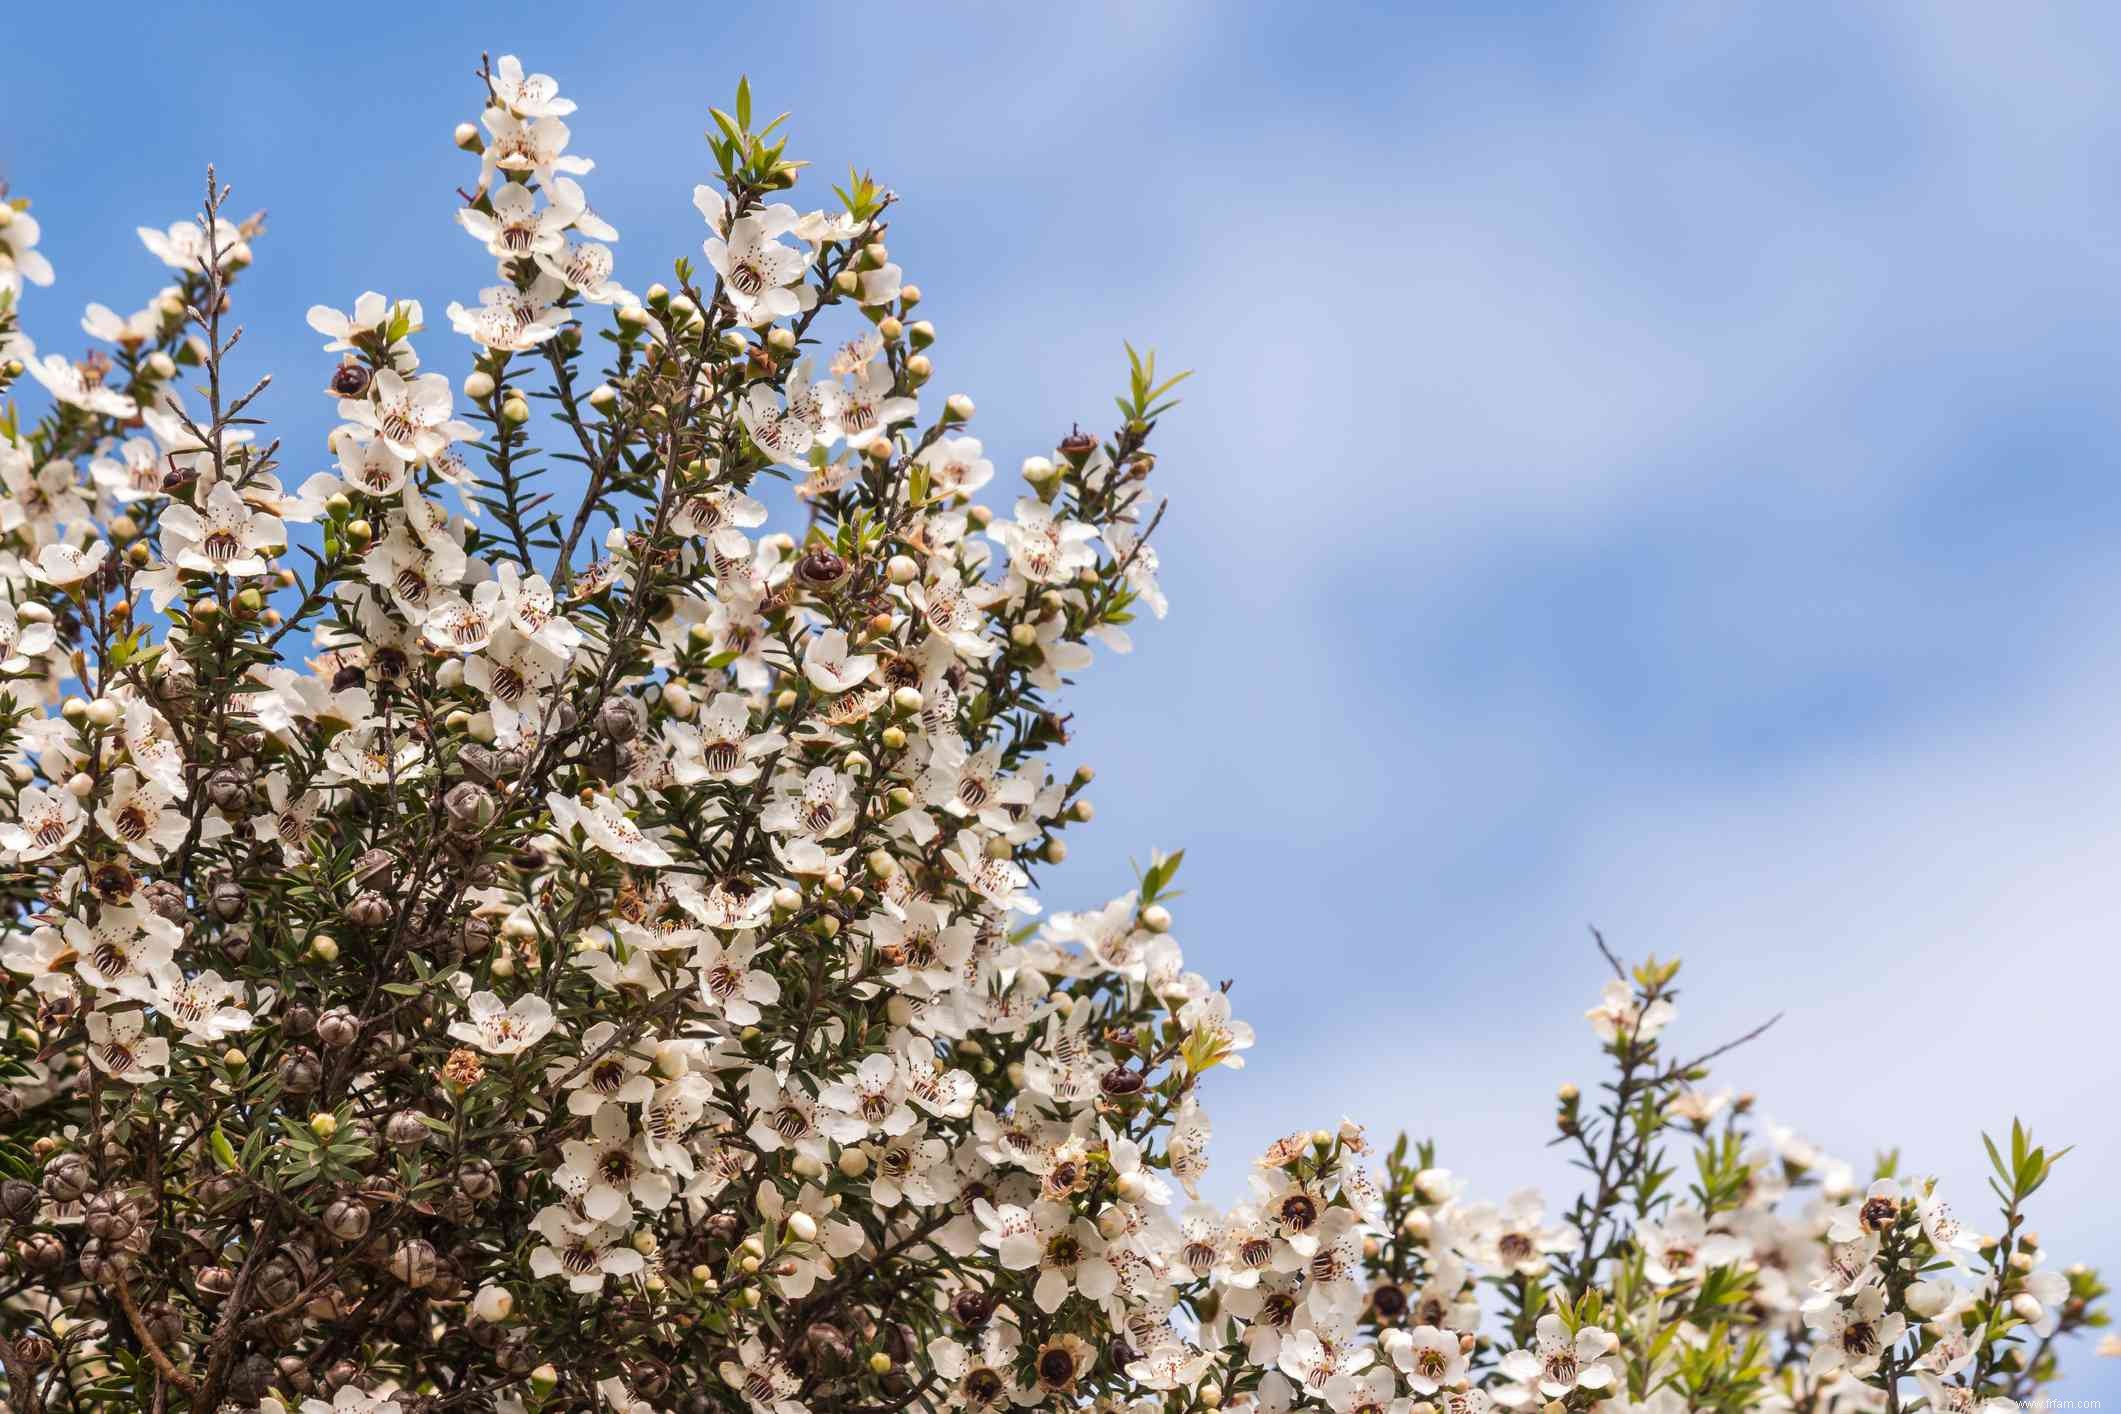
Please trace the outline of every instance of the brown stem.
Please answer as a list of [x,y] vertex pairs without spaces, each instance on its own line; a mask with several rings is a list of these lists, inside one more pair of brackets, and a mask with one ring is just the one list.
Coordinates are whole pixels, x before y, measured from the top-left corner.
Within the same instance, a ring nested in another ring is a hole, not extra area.
[[148,1330],[142,1313],[122,1273],[114,1273],[112,1279],[119,1302],[135,1335],[163,1378],[180,1390],[190,1394],[197,1388],[193,1377],[177,1368]]

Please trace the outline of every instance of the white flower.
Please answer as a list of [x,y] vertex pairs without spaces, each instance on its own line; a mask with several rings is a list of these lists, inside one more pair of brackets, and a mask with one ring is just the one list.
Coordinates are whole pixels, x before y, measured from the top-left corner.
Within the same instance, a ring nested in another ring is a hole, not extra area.
[[1502,1360],[1500,1370],[1518,1384],[1495,1393],[1497,1401],[1513,1408],[1531,1402],[1533,1390],[1544,1400],[1562,1399],[1577,1388],[1595,1391],[1611,1388],[1621,1369],[1613,1353],[1618,1343],[1616,1336],[1594,1325],[1581,1326],[1572,1336],[1559,1316],[1549,1313],[1538,1318],[1533,1348],[1512,1351]]
[[376,371],[369,399],[349,399],[341,404],[341,412],[362,426],[381,435],[397,455],[409,461],[423,461],[441,454],[452,441],[475,438],[477,430],[453,419],[453,397],[448,378],[440,374],[423,374],[409,380],[389,368]]
[[584,1294],[600,1291],[610,1276],[623,1278],[641,1273],[646,1261],[626,1240],[628,1232],[622,1224],[590,1223],[586,1230],[577,1230],[562,1207],[555,1205],[542,1209],[531,1226],[548,1242],[531,1253],[530,1271],[541,1280],[565,1274],[571,1291]]
[[754,1025],[761,1020],[760,1006],[775,1004],[782,993],[778,982],[770,973],[749,969],[758,945],[750,933],[742,933],[726,943],[711,933],[705,936],[691,962],[697,972],[702,999],[709,1007],[719,1009],[731,1023],[740,1026]]
[[817,439],[817,429],[793,397],[785,406],[769,384],[759,383],[748,389],[738,407],[739,419],[753,442],[776,462],[797,465]]
[[785,747],[787,738],[779,732],[749,733],[750,708],[741,694],[726,691],[716,694],[695,722],[667,721],[663,732],[672,746],[674,779],[681,785],[723,780],[732,785],[749,785],[760,775],[759,759]]
[[104,540],[93,541],[85,550],[68,544],[54,543],[41,546],[30,569],[31,576],[39,581],[62,587],[84,581],[100,570],[108,554],[109,546]]
[[1010,859],[996,859],[989,854],[981,838],[972,830],[959,830],[954,849],[945,849],[944,857],[954,874],[974,892],[1002,908],[1034,915],[1041,911],[1039,903],[1025,892],[1030,883],[1028,875]]
[[40,619],[23,623],[13,602],[0,601],[0,672],[17,673],[31,669],[34,660],[49,652],[56,642],[56,634],[50,622]]
[[567,831],[579,828],[591,842],[604,851],[628,863],[653,867],[667,867],[675,860],[662,845],[642,832],[613,797],[600,794],[586,807],[574,798],[554,793],[547,796],[547,803],[557,828],[563,839]]
[[994,477],[993,463],[984,456],[981,440],[968,436],[943,436],[927,446],[914,459],[914,464],[927,471],[930,497],[947,497],[960,494],[968,496],[983,488]]
[[1010,572],[1031,583],[1042,584],[1071,581],[1081,569],[1096,565],[1096,552],[1089,542],[1097,533],[1093,525],[1061,518],[1052,506],[1027,496],[1015,504],[1013,521],[993,523],[986,534],[1008,550]]
[[416,300],[389,301],[379,292],[368,291],[359,296],[351,314],[321,304],[310,307],[306,315],[309,326],[329,339],[323,347],[325,352],[344,352],[354,350],[362,339],[390,333],[393,327],[402,325],[402,332],[389,349],[391,365],[404,373],[418,365],[405,335],[421,331],[423,319],[422,305]]
[[1674,1207],[1661,1222],[1643,1221],[1636,1225],[1635,1238],[1645,1257],[1645,1274],[1658,1285],[1674,1285],[1699,1279],[1709,1268],[1731,1264],[1744,1256],[1744,1244],[1725,1234],[1710,1234],[1704,1215],[1693,1207]]
[[78,800],[66,789],[24,786],[16,799],[17,820],[0,824],[0,846],[14,852],[17,863],[27,863],[47,857],[65,848],[79,836],[86,818]]
[[521,62],[515,55],[504,55],[497,61],[489,80],[494,99],[504,108],[520,117],[532,118],[565,116],[575,111],[576,103],[559,96],[557,80],[550,75],[538,73],[525,76]]
[[541,271],[591,303],[632,305],[638,302],[635,296],[611,278],[614,267],[614,257],[609,247],[599,242],[565,242],[556,249],[539,251],[534,258]]
[[844,692],[867,680],[875,668],[877,659],[871,655],[851,654],[846,633],[835,627],[813,637],[804,651],[803,672],[813,686],[825,693]]
[[511,353],[535,348],[557,333],[569,315],[565,309],[554,306],[553,300],[565,290],[558,280],[542,277],[526,290],[509,285],[491,286],[480,291],[480,304],[474,309],[453,301],[446,308],[453,329],[487,348]]
[[801,277],[811,261],[811,252],[782,244],[777,238],[793,229],[798,217],[792,207],[777,203],[745,215],[728,224],[726,234],[709,235],[702,250],[722,281],[723,292],[744,323],[755,324],[796,314],[801,308],[796,292],[785,287]]
[[25,281],[40,286],[50,286],[54,278],[54,271],[46,256],[34,249],[41,237],[41,226],[25,209],[0,201],[7,214],[0,218],[0,291],[19,297]]
[[1461,1350],[1458,1334],[1430,1325],[1421,1325],[1407,1332],[1391,1332],[1402,1337],[1387,1344],[1392,1363],[1406,1374],[1409,1386],[1419,1395],[1434,1395],[1442,1386],[1457,1384],[1466,1374],[1466,1356]]
[[215,1044],[252,1027],[253,1013],[239,1005],[243,995],[240,984],[224,980],[213,969],[188,978],[172,964],[156,968],[145,999],[157,1012],[171,1018],[184,1031],[186,1039],[201,1045]]
[[409,463],[391,447],[388,441],[371,431],[349,424],[339,428],[332,434],[331,443],[340,465],[340,474],[349,486],[372,497],[383,498],[397,495],[406,485]]
[[210,237],[204,221],[178,222],[161,231],[148,227],[135,228],[146,249],[171,268],[190,273],[203,273],[211,254],[223,268],[250,260],[250,252],[238,226],[216,217]]
[[1644,1041],[1652,1040],[1676,1015],[1676,1010],[1668,1001],[1654,1001],[1646,1008],[1639,1007],[1634,992],[1627,983],[1615,978],[1604,985],[1599,1005],[1586,1011],[1595,1033],[1601,1041],[1610,1043],[1620,1038]]
[[624,1215],[632,1203],[654,1212],[668,1205],[674,1193],[669,1178],[657,1169],[633,1130],[625,1105],[607,1102],[595,1111],[588,1140],[569,1140],[562,1143],[563,1164],[553,1173],[554,1182],[581,1206],[584,1215],[602,1223]]
[[146,1035],[146,1014],[136,1010],[119,1011],[95,1011],[87,1019],[90,1058],[97,1069],[124,1083],[135,1084],[158,1078],[170,1057],[169,1044],[164,1038]]
[[488,108],[481,117],[491,136],[481,155],[480,186],[488,185],[496,171],[529,172],[543,185],[551,186],[556,174],[582,175],[593,169],[594,164],[589,158],[565,154],[571,135],[567,125],[556,117],[519,118],[499,108]]
[[555,1022],[551,1007],[536,993],[527,993],[506,1007],[490,990],[472,993],[466,1003],[468,1020],[452,1023],[448,1030],[451,1036],[493,1055],[519,1054],[529,1049],[553,1030]]
[[172,504],[163,511],[164,550],[170,560],[181,568],[207,573],[253,576],[267,572],[264,551],[286,545],[285,527],[277,517],[253,510],[229,482],[217,482],[207,496],[204,514],[184,504]]
[[754,1414],[807,1414],[807,1409],[796,1397],[804,1382],[780,1357],[768,1353],[757,1336],[747,1336],[737,1345],[737,1360],[723,1360],[717,1368],[721,1379],[741,1394]]
[[127,419],[136,416],[140,409],[133,398],[104,384],[101,371],[92,365],[86,369],[56,353],[26,360],[27,371],[58,401],[112,418]]
[[1874,1373],[1887,1350],[1897,1343],[1907,1328],[1903,1315],[1885,1312],[1885,1291],[1873,1284],[1856,1291],[1852,1296],[1806,1312],[1805,1319],[1816,1335],[1808,1367],[1815,1374],[1843,1368],[1859,1379]]
[[95,989],[143,999],[150,987],[150,974],[170,963],[182,935],[176,925],[156,914],[128,906],[103,907],[94,926],[71,916],[63,924],[66,941],[80,956],[76,974]]

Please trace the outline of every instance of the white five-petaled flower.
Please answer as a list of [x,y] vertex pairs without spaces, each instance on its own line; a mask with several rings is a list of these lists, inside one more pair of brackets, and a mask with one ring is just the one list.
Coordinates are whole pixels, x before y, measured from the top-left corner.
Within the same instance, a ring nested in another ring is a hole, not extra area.
[[704,254],[721,279],[723,292],[744,323],[755,324],[796,314],[802,307],[796,291],[787,287],[802,276],[811,261],[810,251],[783,244],[778,238],[794,229],[798,216],[792,207],[777,203],[737,218],[722,232],[710,235],[703,244]]
[[99,1011],[90,1014],[87,1022],[89,1055],[95,1067],[118,1081],[135,1084],[158,1078],[170,1057],[169,1042],[164,1038],[147,1034],[145,1013],[137,1010]]
[[574,101],[560,97],[558,81],[552,75],[541,73],[525,74],[521,61],[514,55],[503,55],[496,63],[489,80],[493,97],[504,109],[525,118],[562,117],[574,112],[577,106]]
[[640,1138],[636,1136],[625,1105],[608,1101],[595,1111],[588,1139],[565,1141],[562,1145],[563,1162],[553,1175],[555,1183],[579,1204],[585,1216],[602,1223],[623,1217],[634,1204],[653,1212],[668,1206],[673,1194],[672,1181],[653,1164]]
[[560,834],[579,828],[597,848],[630,864],[664,868],[675,861],[663,845],[643,832],[615,799],[607,795],[597,795],[592,803],[585,805],[571,797],[555,793],[547,795],[547,803]]
[[529,993],[504,1006],[498,996],[488,990],[472,993],[466,1003],[467,1020],[451,1023],[449,1035],[492,1055],[513,1055],[528,1050],[553,1030],[556,1021],[551,1008],[540,995]]
[[17,820],[0,824],[0,846],[14,852],[17,862],[26,863],[45,858],[68,846],[82,831],[86,817],[78,800],[67,790],[32,785],[23,787],[16,800]]
[[1905,1334],[1906,1320],[1899,1312],[1886,1312],[1886,1294],[1880,1286],[1868,1285],[1849,1296],[1805,1313],[1805,1319],[1816,1334],[1808,1368],[1815,1374],[1843,1368],[1859,1379],[1874,1373],[1886,1352]]
[[218,481],[208,494],[203,512],[182,504],[169,505],[162,514],[165,553],[178,567],[206,573],[254,576],[267,572],[265,551],[286,545],[286,530],[278,517],[252,509],[232,484]]
[[375,372],[370,398],[345,400],[340,409],[355,422],[381,435],[397,455],[410,461],[423,461],[441,454],[452,441],[475,438],[477,429],[453,419],[453,398],[448,379],[440,374],[424,374],[408,379],[388,368]]
[[1611,1388],[1619,1372],[1616,1350],[1618,1337],[1595,1325],[1584,1325],[1571,1334],[1559,1316],[1549,1313],[1537,1321],[1534,1346],[1513,1351],[1504,1357],[1499,1369],[1517,1384],[1495,1392],[1496,1401],[1514,1408],[1539,1400],[1562,1399],[1578,1388],[1595,1391]]
[[803,666],[805,676],[820,692],[843,693],[865,681],[875,669],[877,659],[872,655],[851,653],[847,633],[834,627],[816,635],[805,648]]

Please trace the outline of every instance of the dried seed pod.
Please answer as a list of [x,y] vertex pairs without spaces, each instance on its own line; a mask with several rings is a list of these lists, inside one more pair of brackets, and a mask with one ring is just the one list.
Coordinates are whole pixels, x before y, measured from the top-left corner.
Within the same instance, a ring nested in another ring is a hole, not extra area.
[[216,1302],[228,1295],[234,1288],[235,1272],[226,1266],[216,1264],[199,1268],[193,1275],[193,1288],[202,1299]]
[[357,1242],[368,1234],[371,1223],[371,1215],[367,1206],[356,1198],[342,1197],[335,1200],[327,1207],[323,1216],[323,1224],[327,1232],[340,1241],[350,1243]]
[[499,1190],[499,1177],[493,1165],[484,1160],[473,1160],[464,1164],[457,1174],[457,1184],[459,1191],[474,1202],[484,1202],[495,1196]]
[[391,1254],[389,1268],[391,1275],[409,1287],[423,1287],[434,1279],[439,1265],[439,1257],[432,1244],[423,1239],[413,1238],[402,1242]]
[[252,781],[248,772],[239,766],[226,765],[216,769],[208,776],[205,786],[208,797],[212,804],[226,812],[244,811],[250,804],[252,796]]
[[63,1204],[76,1202],[82,1199],[93,1179],[86,1157],[76,1151],[67,1151],[56,1155],[46,1163],[43,1175],[43,1191],[54,1200]]
[[491,825],[497,814],[498,806],[493,794],[484,786],[468,780],[459,783],[448,791],[444,801],[453,828],[464,833],[477,833]]
[[635,739],[645,723],[645,714],[640,702],[630,697],[609,697],[603,703],[597,713],[598,730],[612,742],[623,743]]
[[232,922],[242,917],[247,906],[247,892],[231,877],[223,875],[211,884],[208,897],[209,908],[215,917],[224,922]]
[[259,1265],[254,1278],[255,1287],[261,1298],[267,1305],[274,1307],[285,1305],[295,1300],[300,1293],[303,1283],[301,1270],[292,1258],[284,1254],[276,1254]]
[[15,1222],[28,1222],[33,1220],[41,1205],[41,1197],[36,1186],[28,1181],[11,1179],[0,1183],[0,1220]]
[[296,1047],[288,1052],[281,1060],[277,1073],[282,1089],[288,1095],[299,1097],[314,1093],[322,1077],[322,1065],[316,1053],[305,1047]]
[[105,1190],[91,1195],[84,1201],[83,1225],[93,1238],[110,1243],[123,1242],[140,1228],[140,1214],[121,1192]]
[[146,883],[140,891],[143,900],[152,912],[168,921],[183,923],[188,919],[188,910],[182,889],[172,881],[158,879]]
[[393,912],[390,902],[382,893],[374,890],[364,890],[347,905],[344,911],[345,919],[356,926],[370,928],[383,926],[391,920]]
[[352,879],[363,889],[387,889],[395,863],[395,858],[389,851],[381,848],[370,848],[357,857],[352,869]]
[[22,1265],[32,1271],[52,1271],[63,1265],[67,1256],[65,1244],[55,1235],[50,1233],[33,1233],[20,1240],[16,1247],[16,1254]]
[[397,1149],[409,1149],[423,1145],[427,1140],[430,1132],[422,1115],[415,1110],[401,1109],[392,1113],[384,1122],[383,1137],[390,1146]]
[[275,1372],[274,1363],[262,1354],[254,1354],[241,1361],[230,1374],[229,1392],[245,1402],[253,1402],[261,1399],[269,1392]]
[[343,1008],[333,1008],[317,1018],[315,1025],[316,1034],[320,1043],[330,1049],[342,1049],[357,1040],[360,1034],[360,1023],[351,1011]]

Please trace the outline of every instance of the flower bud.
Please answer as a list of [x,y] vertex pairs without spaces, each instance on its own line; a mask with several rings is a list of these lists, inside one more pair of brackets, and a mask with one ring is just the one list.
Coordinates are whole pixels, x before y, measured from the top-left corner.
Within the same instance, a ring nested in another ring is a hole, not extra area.
[[1173,921],[1167,908],[1159,904],[1151,904],[1141,910],[1141,923],[1148,931],[1156,933],[1167,933]]
[[470,122],[456,124],[452,137],[452,142],[456,147],[469,151],[479,151],[482,146],[478,128]]
[[808,1243],[816,1240],[818,1233],[817,1225],[814,1219],[806,1212],[797,1211],[789,1216],[787,1223],[788,1234],[797,1241]]
[[844,1176],[853,1179],[860,1179],[870,1168],[870,1161],[866,1152],[858,1148],[850,1148],[842,1151],[837,1162],[838,1171]]
[[474,401],[484,401],[492,395],[496,385],[492,375],[482,370],[475,370],[466,376],[463,382],[463,390],[466,396]]
[[337,1133],[338,1123],[336,1116],[329,1112],[321,1112],[312,1116],[309,1122],[309,1129],[320,1139],[328,1141]]
[[943,421],[946,423],[970,421],[975,413],[975,404],[971,398],[963,394],[953,394],[946,401]]
[[513,1309],[513,1297],[506,1289],[496,1285],[489,1284],[480,1288],[472,1303],[472,1310],[475,1318],[488,1323],[497,1323],[507,1320]]

